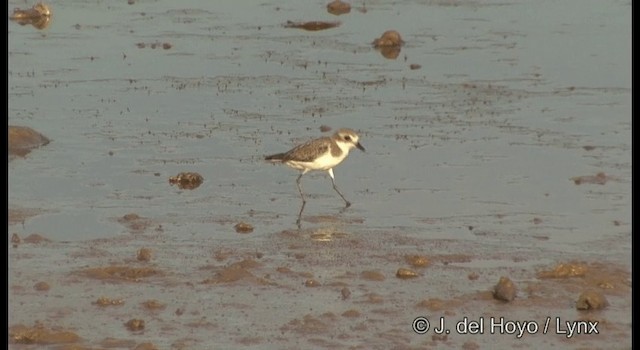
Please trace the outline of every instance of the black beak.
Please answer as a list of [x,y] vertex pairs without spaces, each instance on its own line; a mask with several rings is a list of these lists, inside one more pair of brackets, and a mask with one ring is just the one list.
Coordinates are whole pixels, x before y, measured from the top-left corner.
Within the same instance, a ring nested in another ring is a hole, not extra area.
[[357,144],[356,142],[356,147],[362,151],[363,151],[364,153],[365,149],[359,142]]

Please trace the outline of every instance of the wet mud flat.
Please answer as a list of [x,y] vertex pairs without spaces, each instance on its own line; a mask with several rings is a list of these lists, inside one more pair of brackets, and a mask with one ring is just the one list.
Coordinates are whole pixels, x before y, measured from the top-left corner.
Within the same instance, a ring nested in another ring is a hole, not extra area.
[[[614,342],[623,348],[630,345],[630,276],[627,268],[603,256],[546,251],[531,247],[500,253],[499,245],[448,239],[420,239],[395,231],[376,232],[357,225],[332,222],[301,230],[287,230],[258,237],[234,232],[231,224],[208,240],[179,240],[150,228],[117,238],[79,242],[56,242],[28,237],[10,248],[10,348],[23,349],[45,345],[55,349],[124,348],[139,349],[188,348],[398,348],[451,347],[457,348],[522,347],[598,348]],[[511,301],[497,296],[501,276],[511,279]],[[449,332],[434,333],[443,323]],[[423,335],[424,328],[423,318],[431,323]]]
[[[178,4],[172,1],[100,3],[80,1],[52,4],[47,15],[9,23],[9,121],[22,141],[9,148],[9,347],[13,349],[207,349],[216,348],[294,349],[305,348],[394,349],[453,348],[631,348],[631,98],[628,2],[570,1],[561,3],[448,1],[383,3],[279,3],[194,0]],[[344,209],[325,174],[306,174],[303,183],[308,200],[299,228],[295,223],[300,206],[294,171],[265,164],[264,157],[343,127],[356,129],[367,152],[352,155],[336,169],[336,183],[354,205]],[[8,6],[36,10],[35,5],[15,1]]]

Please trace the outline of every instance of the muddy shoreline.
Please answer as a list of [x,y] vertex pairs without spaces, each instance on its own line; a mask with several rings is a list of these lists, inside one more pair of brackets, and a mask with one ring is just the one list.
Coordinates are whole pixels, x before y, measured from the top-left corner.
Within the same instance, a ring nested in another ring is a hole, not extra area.
[[[510,2],[441,1],[382,3],[292,3],[220,1],[90,3],[81,1],[51,4],[47,16],[32,23],[9,22],[9,125],[23,127],[10,135],[8,255],[9,263],[9,348],[14,349],[200,349],[223,348],[286,349],[315,348],[384,349],[461,348],[631,348],[631,32],[630,3],[618,1]],[[325,173],[310,173],[302,179],[307,201],[299,228],[295,223],[301,206],[293,169],[266,164],[263,158],[341,128],[356,130],[367,152],[354,152],[334,170],[337,185],[353,205],[345,209]],[[40,9],[32,4],[10,1],[9,8]]]

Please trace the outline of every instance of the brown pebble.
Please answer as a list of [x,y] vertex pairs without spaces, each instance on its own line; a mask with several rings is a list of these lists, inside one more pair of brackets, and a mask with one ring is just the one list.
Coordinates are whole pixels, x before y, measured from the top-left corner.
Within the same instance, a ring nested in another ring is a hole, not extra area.
[[608,302],[604,295],[598,291],[592,290],[587,290],[582,293],[579,297],[576,303],[576,308],[579,310],[596,310],[601,309],[608,306]]
[[117,306],[125,304],[123,299],[111,299],[107,297],[102,296],[97,299],[93,304],[94,304],[101,307],[113,306]]
[[203,183],[204,179],[199,173],[193,172],[182,172],[177,175],[169,178],[169,183],[172,185],[176,184],[178,188],[191,190],[197,188]]
[[236,232],[239,233],[249,233],[253,232],[254,228],[253,226],[247,223],[241,222],[234,226]]
[[475,272],[470,272],[472,273],[469,273],[467,277],[468,277],[469,280],[477,280],[479,278],[479,274]]
[[419,64],[410,64],[409,68],[412,70],[417,70],[421,68],[422,66]]
[[125,323],[125,326],[131,331],[137,331],[144,330],[145,326],[145,321],[141,319],[132,319]]
[[50,290],[50,286],[48,283],[41,281],[35,284],[33,288],[37,291],[46,291]]
[[9,18],[13,20],[24,19],[37,19],[41,17],[47,17],[51,16],[51,10],[48,5],[41,2],[39,2],[31,8],[27,9],[14,8],[14,12]]
[[397,46],[401,46],[404,42],[401,37],[400,33],[394,30],[388,30],[382,34],[380,38],[378,38],[373,41],[373,45],[376,47],[384,47]]
[[379,50],[380,54],[384,57],[392,60],[396,59],[399,55],[401,51],[401,46],[379,46],[381,47],[376,47],[377,50]]
[[307,279],[304,283],[305,286],[308,287],[316,287],[320,286],[320,283],[317,281],[313,279]]
[[150,249],[146,248],[142,248],[138,250],[137,255],[137,260],[147,262],[151,260],[152,256],[152,252]]
[[323,132],[328,132],[332,130],[333,129],[329,126],[325,125],[321,125],[320,127],[320,131]]
[[414,267],[426,267],[430,265],[430,261],[426,256],[416,255],[410,255],[405,257],[405,259],[407,263]]
[[351,292],[348,287],[343,287],[341,291],[342,299],[345,300],[349,298],[351,294]]
[[403,268],[399,268],[396,273],[396,277],[403,279],[415,278],[419,276],[416,272],[409,269]]
[[502,276],[499,281],[495,286],[493,293],[494,298],[500,300],[508,302],[512,301],[516,297],[517,289],[514,283],[507,277]]
[[351,11],[351,5],[347,3],[340,0],[335,0],[327,4],[327,11],[330,13],[334,15],[340,15],[348,13]]
[[168,50],[172,48],[172,44],[167,42],[166,42],[162,44],[163,49]]

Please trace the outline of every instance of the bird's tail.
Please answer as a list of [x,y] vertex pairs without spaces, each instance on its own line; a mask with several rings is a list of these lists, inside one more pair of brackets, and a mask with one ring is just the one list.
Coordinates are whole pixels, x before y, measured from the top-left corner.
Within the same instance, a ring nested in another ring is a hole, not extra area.
[[275,162],[273,163],[281,162],[283,161],[285,153],[277,153],[279,154],[275,154],[267,156],[265,158],[266,161]]

